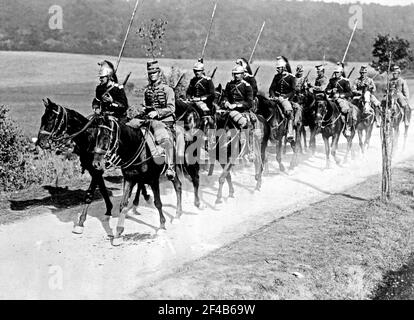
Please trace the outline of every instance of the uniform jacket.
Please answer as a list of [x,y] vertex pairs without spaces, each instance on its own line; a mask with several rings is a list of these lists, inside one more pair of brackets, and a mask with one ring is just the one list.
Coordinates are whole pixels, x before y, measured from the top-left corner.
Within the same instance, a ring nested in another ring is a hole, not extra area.
[[[125,93],[123,86],[116,83],[111,83],[109,87],[99,84],[96,88],[96,97],[94,100],[93,104],[100,104],[103,112],[108,112],[112,113],[115,117],[120,118],[125,117],[128,107],[128,100]],[[103,101],[103,96],[110,87],[108,94],[112,97],[113,101],[112,103]]]
[[365,87],[366,88],[372,93],[374,93],[376,90],[376,86],[373,80],[374,79],[372,79],[368,77],[364,78],[360,77],[356,79],[353,84],[352,89],[355,93],[362,93]]
[[257,82],[254,76],[249,74],[246,74],[244,78],[245,81],[249,83],[252,88],[253,92],[253,98],[255,98],[257,96],[258,90]]
[[397,93],[402,93],[409,101],[409,91],[407,83],[403,78],[399,77],[396,79],[390,79],[390,86],[391,90],[392,88],[396,89]]
[[215,96],[215,90],[213,82],[211,78],[206,76],[202,76],[201,78],[193,77],[190,81],[189,86],[186,92],[187,98],[201,98],[201,101],[204,101],[207,105],[211,105],[213,103]]
[[318,76],[315,80],[314,87],[312,88],[316,91],[325,91],[326,88],[329,82],[327,77],[324,75],[322,76]]
[[155,119],[165,122],[174,122],[175,120],[174,111],[175,113],[175,97],[173,89],[160,81],[157,81],[154,85],[148,84],[144,90],[144,101],[145,111],[148,113],[152,111],[156,111],[158,113],[158,117]]
[[240,111],[246,111],[251,109],[253,105],[253,90],[251,86],[248,82],[244,80],[238,81],[233,80],[228,82],[225,89],[224,96],[224,101],[227,101],[232,104],[239,104],[243,105],[238,109],[243,109]]
[[351,97],[352,97],[352,92],[349,81],[348,79],[341,77],[339,79],[335,78],[331,78],[325,90],[326,94],[331,94],[334,88],[335,89],[336,89],[342,99],[343,98],[347,99]]
[[290,73],[284,72],[283,73],[279,73],[274,76],[273,80],[269,89],[269,96],[272,97],[277,97],[281,96],[289,99],[293,98],[294,94],[295,94],[296,82],[296,77]]

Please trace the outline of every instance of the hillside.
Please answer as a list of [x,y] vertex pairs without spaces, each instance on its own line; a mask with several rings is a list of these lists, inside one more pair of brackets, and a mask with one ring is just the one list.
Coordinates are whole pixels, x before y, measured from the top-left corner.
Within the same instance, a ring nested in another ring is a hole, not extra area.
[[[320,60],[325,47],[327,60],[335,61],[341,58],[351,31],[348,27],[348,21],[351,16],[348,5],[302,1],[251,0],[223,0],[219,3],[212,32],[206,53],[206,58],[223,59],[232,59],[240,55],[249,56],[262,21],[266,20],[266,26],[256,53],[256,59],[273,59],[277,55],[282,54],[294,59]],[[122,41],[135,1],[115,0],[0,0],[0,50],[35,50],[118,55]],[[207,30],[214,2],[198,0],[160,0],[156,1],[145,1],[138,12],[125,54],[132,57],[146,57],[141,41],[135,32],[141,23],[150,19],[162,17],[168,21],[164,51],[164,56],[171,58],[194,58],[200,55]],[[357,31],[348,55],[350,61],[370,61],[373,39],[379,33],[388,33],[402,37],[414,44],[414,6],[387,7],[374,4],[362,5],[363,13],[363,29]],[[50,30],[48,26],[50,15],[48,11],[49,7],[57,4],[63,7],[63,30]]]

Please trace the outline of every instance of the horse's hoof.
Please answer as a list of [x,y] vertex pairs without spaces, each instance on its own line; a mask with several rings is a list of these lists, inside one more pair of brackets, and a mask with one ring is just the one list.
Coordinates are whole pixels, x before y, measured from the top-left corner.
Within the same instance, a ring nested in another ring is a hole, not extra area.
[[224,201],[220,198],[217,198],[215,202],[216,206],[218,204],[222,204],[223,202]]
[[[161,226],[157,231],[157,233],[156,231],[157,235],[162,235],[166,233],[166,229],[165,226]],[[177,222],[174,223],[177,224]]]
[[235,198],[234,193],[229,193],[229,198]]
[[152,203],[151,198],[151,196],[146,196],[148,197],[144,197],[144,200],[149,204],[151,204]]
[[84,228],[85,227],[79,226],[74,226],[73,231],[72,229],[72,233],[77,234],[83,234]]
[[112,243],[113,246],[118,246],[122,245],[123,241],[123,238],[124,237],[121,236],[113,238]]
[[284,166],[282,165],[280,165],[280,170],[281,172],[285,172],[286,170]]
[[203,210],[207,208],[207,206],[205,204],[201,203],[197,206],[196,204],[196,206],[199,210]]

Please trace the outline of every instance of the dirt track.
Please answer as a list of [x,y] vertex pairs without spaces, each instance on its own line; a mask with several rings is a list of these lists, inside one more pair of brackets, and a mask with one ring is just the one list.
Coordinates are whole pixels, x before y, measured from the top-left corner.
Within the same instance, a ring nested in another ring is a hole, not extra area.
[[[254,192],[254,166],[237,169],[233,176],[236,191],[235,198],[225,198],[224,204],[219,207],[213,207],[217,188],[217,175],[210,179],[202,175],[201,197],[206,209],[200,211],[193,206],[192,188],[186,180],[184,187],[183,202],[184,215],[178,223],[170,221],[175,213],[175,197],[168,182],[163,185],[162,196],[165,212],[168,217],[167,233],[157,235],[158,215],[152,204],[146,204],[142,199],[141,215],[133,215],[126,221],[125,242],[121,247],[112,247],[102,223],[99,219],[104,213],[103,201],[95,202],[91,207],[83,236],[71,234],[73,224],[81,207],[64,210],[52,207],[42,208],[42,215],[9,225],[0,225],[0,298],[47,299],[112,299],[131,298],[130,294],[138,287],[144,287],[166,274],[171,273],[183,263],[196,259],[272,221],[363,181],[366,177],[379,172],[381,168],[381,154],[378,129],[374,129],[371,147],[365,159],[359,158],[344,167],[333,165],[333,169],[323,170],[325,162],[320,136],[317,140],[318,152],[314,157],[303,155],[298,169],[288,174],[279,173],[273,157],[270,161],[269,174],[265,177],[261,192]],[[412,128],[407,143],[407,151],[398,154],[394,161],[399,161],[414,155],[414,137]],[[345,139],[341,136],[339,156],[344,157]],[[116,226],[117,218],[110,220],[111,227]],[[116,214],[119,197],[114,199]],[[288,164],[290,151],[284,161]],[[357,150],[356,138],[353,146]],[[227,196],[227,186],[223,193]]]

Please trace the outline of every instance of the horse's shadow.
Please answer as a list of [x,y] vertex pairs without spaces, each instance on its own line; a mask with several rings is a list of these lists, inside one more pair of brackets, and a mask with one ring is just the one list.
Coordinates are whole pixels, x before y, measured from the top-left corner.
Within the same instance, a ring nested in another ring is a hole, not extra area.
[[[14,211],[20,211],[27,210],[31,208],[44,206],[45,207],[52,207],[52,210],[65,209],[72,208],[81,205],[85,203],[86,191],[81,189],[76,189],[72,190],[67,187],[56,187],[48,185],[41,187],[50,194],[41,198],[30,199],[14,200],[9,200],[10,205],[10,209]],[[97,201],[102,199],[102,197],[98,190],[93,195],[93,201]],[[112,191],[118,189],[114,188],[108,188],[108,192],[111,197],[112,195]]]

